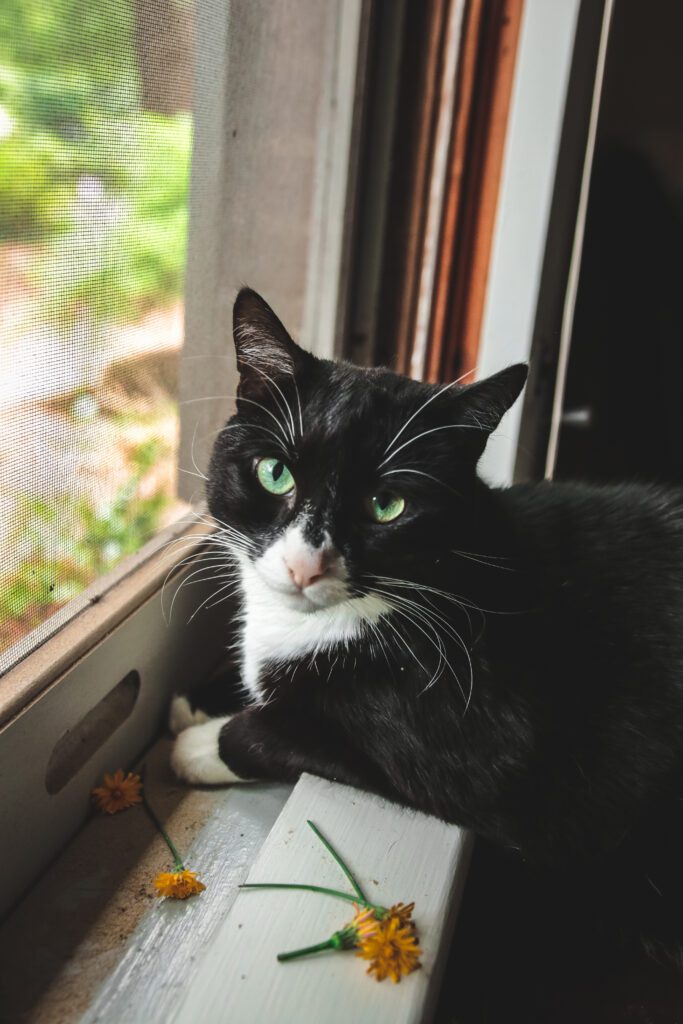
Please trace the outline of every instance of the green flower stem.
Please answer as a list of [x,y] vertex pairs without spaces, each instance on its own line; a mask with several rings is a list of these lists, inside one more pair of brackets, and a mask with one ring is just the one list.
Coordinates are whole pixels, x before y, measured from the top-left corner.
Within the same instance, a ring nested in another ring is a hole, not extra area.
[[281,953],[277,955],[278,962],[284,962],[320,952],[330,949],[335,949],[339,948],[331,938],[321,943],[290,952]]
[[278,954],[277,961],[284,962],[331,949],[338,951],[354,948],[357,942],[358,935],[355,927],[347,927],[334,933],[329,939],[321,943],[289,952]]
[[364,898],[360,899],[358,896],[342,892],[338,890],[311,885],[301,884],[279,883],[244,883],[238,888],[299,890],[312,892],[316,892],[336,897],[349,902],[361,905],[366,908],[374,910],[380,916],[384,916],[387,912],[386,908],[371,903]]
[[356,893],[359,900],[367,905],[367,901],[364,893],[351,871],[344,861],[331,844],[322,834],[315,824],[311,820],[307,820],[308,827],[309,826],[331,855],[344,873]]
[[181,871],[185,870],[183,861],[177,849],[155,813],[149,804],[143,788],[142,797],[143,806],[146,812],[161,835],[166,843],[174,859],[175,871]]

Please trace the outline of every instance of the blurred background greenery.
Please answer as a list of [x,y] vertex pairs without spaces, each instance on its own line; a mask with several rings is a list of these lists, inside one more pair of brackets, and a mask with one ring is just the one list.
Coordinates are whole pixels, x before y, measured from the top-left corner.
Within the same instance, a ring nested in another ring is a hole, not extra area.
[[112,569],[122,557],[135,552],[155,531],[168,499],[161,488],[148,496],[138,495],[138,487],[161,454],[158,442],[152,439],[137,446],[130,454],[132,473],[126,483],[119,488],[112,501],[99,508],[91,501],[65,494],[54,500],[20,498],[13,539],[17,549],[23,552],[19,562],[0,588],[0,649],[19,637],[78,594],[95,578]]
[[[5,394],[0,396],[0,654],[127,555],[135,552],[177,513],[176,489],[177,413],[176,378],[183,317],[182,304],[192,132],[194,0],[0,0],[0,324],[0,369],[5,377]],[[69,368],[62,383],[46,379],[37,390],[26,376],[60,377],[62,366]],[[26,433],[30,450],[40,451],[40,464],[26,469]],[[7,371],[15,372],[16,390],[7,397]],[[16,369],[22,358],[31,372]]]
[[[36,261],[36,272],[56,285],[50,295],[66,319],[86,307],[95,320],[134,320],[145,310],[182,293],[187,219],[187,192],[192,119],[187,111],[164,113],[142,108],[143,80],[136,44],[135,4],[129,0],[112,3],[86,3],[81,0],[3,0],[0,23],[0,240],[41,243],[41,258]],[[97,260],[66,261],[70,243],[82,247],[83,220],[90,224],[94,207],[101,217]]]

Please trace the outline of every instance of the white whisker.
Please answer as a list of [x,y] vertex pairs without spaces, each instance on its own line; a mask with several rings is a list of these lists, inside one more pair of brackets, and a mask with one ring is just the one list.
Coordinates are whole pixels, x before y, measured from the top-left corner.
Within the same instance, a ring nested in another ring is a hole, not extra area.
[[381,632],[378,624],[367,621],[366,625],[368,626],[376,640],[381,652],[384,657],[388,667],[391,673],[391,667],[387,653],[386,645],[381,635]]
[[[233,580],[216,591],[201,603],[193,613],[188,621],[188,625],[192,622],[195,616],[206,606],[212,607],[221,601],[215,602],[214,600],[217,596],[228,588],[232,588],[236,589],[237,585]],[[226,599],[231,596],[233,591],[232,590],[222,600]],[[212,600],[213,604],[209,604]]]
[[[425,667],[410,646],[406,642],[404,638],[388,618],[383,620],[396,636],[399,641],[405,648],[409,654],[416,662],[426,676],[431,676],[430,672]],[[392,610],[397,610],[392,607]]]
[[242,361],[245,365],[249,366],[264,377],[277,391],[284,404],[284,410],[277,398],[273,396],[280,409],[289,419],[289,428],[292,444],[295,444],[295,428],[291,408],[286,398],[278,384],[267,374],[259,367],[254,364],[242,359]]
[[225,557],[223,553],[212,553],[210,554],[198,552],[187,557],[172,566],[167,573],[162,584],[160,595],[160,599],[162,614],[167,624],[170,622],[169,618],[166,614],[164,605],[165,599],[165,591],[170,577],[175,573],[179,572],[183,565],[196,563],[201,565],[206,568],[213,563],[218,567],[224,564]]
[[[208,566],[203,566],[184,577],[173,596],[169,612],[169,623],[172,618],[174,605],[177,598],[181,591],[185,586],[190,585],[191,580],[200,573],[207,573]],[[212,579],[227,578],[227,575],[224,574],[220,576],[212,575],[194,581],[196,582],[205,582]],[[235,578],[231,573],[231,578],[234,582]],[[227,569],[231,567],[224,567]],[[218,566],[213,568],[219,568]]]
[[468,429],[480,431],[481,427],[465,424],[447,424],[431,428],[409,439],[388,455],[383,460],[377,468],[380,469],[401,451],[421,438],[442,430],[457,429],[457,430]]
[[179,466],[177,468],[178,472],[208,481],[208,478],[204,474],[185,469]]
[[304,430],[302,410],[300,395],[295,375],[292,371],[292,380],[294,385],[298,408],[298,414],[300,430],[300,436],[303,437]]
[[439,661],[435,670],[431,675],[423,691],[428,689],[435,684],[443,673],[443,665],[448,664],[457,681],[457,677],[453,671],[445,656],[442,642],[434,630],[433,626],[426,622],[424,623],[430,631],[432,636],[420,625],[418,621],[404,610],[395,606],[394,611],[410,623],[422,633],[430,644],[435,648],[439,657]]
[[394,436],[385,449],[383,454],[386,455],[391,448],[409,425],[431,402],[435,400],[448,390],[455,386],[476,370],[476,366],[473,370],[468,371],[456,380],[445,385],[436,392],[427,398],[427,399],[408,419]]
[[379,475],[383,478],[392,475],[405,473],[423,476],[433,481],[439,485],[449,490],[458,497],[462,496],[447,484],[430,474],[422,471],[409,468],[408,467],[389,470]]
[[514,567],[510,566],[505,566],[498,564],[487,556],[479,556],[455,549],[450,549],[450,553],[457,555],[471,561],[476,562],[487,567],[513,572],[516,571]]
[[[438,624],[457,642],[461,645],[468,659],[470,670],[470,696],[472,691],[473,675],[472,664],[466,645],[458,633],[447,620],[437,613],[429,610],[413,601],[378,588],[378,592],[398,603],[404,609],[409,609],[416,620],[424,624],[437,639],[438,643],[439,656],[450,670],[466,703],[466,709],[469,703],[469,697],[466,696],[457,674],[445,654],[445,649],[434,624]],[[426,689],[432,686],[438,677],[437,673],[427,685]],[[405,611],[405,615],[410,618]],[[418,625],[417,621],[413,624]]]
[[194,453],[194,447],[196,439],[196,434],[198,427],[199,420],[196,420],[191,443],[191,460],[197,475],[206,481],[208,481],[208,477],[200,470],[197,464]]
[[[213,395],[181,401],[178,405],[182,406],[204,401],[217,400],[228,400],[232,399],[244,403],[251,404],[259,408],[269,416],[275,423],[280,431],[282,432],[285,444],[285,451],[289,452],[288,446],[289,440],[287,434],[279,420],[272,412],[260,403],[242,396],[230,395]],[[254,423],[253,426],[261,426]],[[262,429],[268,429],[263,426]]]
[[203,396],[187,400],[183,400],[178,403],[179,406],[183,406],[200,402],[214,400],[227,400],[234,399],[236,395],[216,395],[212,396]]
[[273,413],[260,403],[240,396],[238,400],[239,402],[243,402],[254,405],[259,408],[269,416],[275,423],[282,433],[285,443],[285,450],[287,450],[286,446],[289,444],[289,440],[287,436],[287,433],[280,421]]
[[[527,610],[523,609],[517,610],[499,610],[487,609],[475,604],[465,597],[454,592],[448,592],[420,583],[420,589],[434,594],[458,605],[462,608],[468,608],[481,613],[501,615],[516,615],[525,614]],[[419,585],[413,582],[390,577],[382,577],[370,575],[368,579],[373,579],[391,586],[402,587],[413,590]]]

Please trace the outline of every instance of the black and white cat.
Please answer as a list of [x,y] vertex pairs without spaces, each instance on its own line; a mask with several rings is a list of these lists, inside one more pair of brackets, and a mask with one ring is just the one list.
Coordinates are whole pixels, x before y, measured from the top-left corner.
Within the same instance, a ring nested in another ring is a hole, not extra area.
[[603,883],[628,885],[640,932],[672,949],[680,938],[683,769],[683,497],[652,486],[605,487],[544,483],[493,490],[477,479],[476,467],[490,434],[523,388],[527,368],[518,364],[476,384],[439,386],[413,381],[384,369],[367,370],[316,358],[297,347],[263,298],[243,289],[234,306],[234,333],[240,379],[236,412],[216,440],[209,472],[208,500],[227,572],[236,572],[241,592],[241,674],[252,705],[232,716],[209,719],[185,697],[176,698],[171,717],[176,740],[171,762],[177,774],[188,782],[215,784],[258,779],[293,780],[304,770],[369,789],[472,829],[545,871],[592,872],[603,869]]

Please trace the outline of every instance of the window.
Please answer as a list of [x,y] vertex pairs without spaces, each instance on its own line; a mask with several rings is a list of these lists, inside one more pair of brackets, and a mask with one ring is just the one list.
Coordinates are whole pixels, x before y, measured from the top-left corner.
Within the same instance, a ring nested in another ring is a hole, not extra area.
[[[527,355],[548,288],[542,278],[551,259],[552,204],[562,174],[575,180],[583,164],[585,137],[575,129],[572,161],[559,159],[572,93],[571,68],[586,56],[578,50],[587,4],[506,0],[495,5],[497,21],[483,18],[485,4],[453,0],[427,5],[346,0],[232,0],[107,0],[96,7],[71,0],[13,0],[3,7],[0,41],[0,276],[0,301],[13,311],[0,344],[0,486],[2,501],[0,601],[6,602],[0,688],[0,759],[24,766],[8,779],[3,797],[8,823],[0,840],[7,901],[24,888],[83,822],[91,780],[110,765],[129,763],[157,734],[172,691],[188,685],[224,653],[230,606],[209,607],[200,595],[169,631],[161,614],[161,583],[177,557],[156,553],[128,573],[126,558],[167,528],[179,535],[181,514],[199,500],[211,440],[230,412],[235,383],[229,316],[236,289],[245,282],[263,292],[304,346],[321,356],[350,353],[368,363],[391,360],[395,325],[401,326],[406,366],[414,362],[407,336],[426,310],[418,372],[440,374],[478,351],[480,375]],[[444,281],[469,252],[452,229],[454,211],[471,232],[484,223],[486,251],[476,274],[485,294],[450,309],[439,307]],[[70,749],[118,692],[120,716],[87,761],[54,764],[58,752]],[[508,39],[516,56],[481,108],[454,102],[452,74],[468,89],[486,77]],[[464,138],[485,136],[496,111],[510,110],[496,145],[476,147],[463,190],[455,186]],[[509,483],[516,455],[519,414],[490,460],[492,479]],[[476,324],[467,352],[453,352],[454,325],[464,320]],[[592,98],[594,56],[583,64],[581,123]],[[403,161],[423,121],[436,127],[412,160]],[[570,248],[576,208],[566,203],[563,254]],[[589,43],[596,50],[604,8],[596,5]],[[554,300],[566,290],[566,270],[555,265]],[[16,173],[1,161],[23,157],[29,172]],[[26,202],[2,203],[2,188],[24,194]],[[483,193],[473,178],[480,163],[488,168]],[[198,55],[190,89],[193,47]]]
[[0,356],[0,674],[84,606],[83,592],[185,511],[177,496],[178,376],[183,334],[183,295],[192,132],[192,79],[194,11],[193,0],[111,0],[85,5],[75,0],[6,0],[0,19],[0,289],[3,322]]

